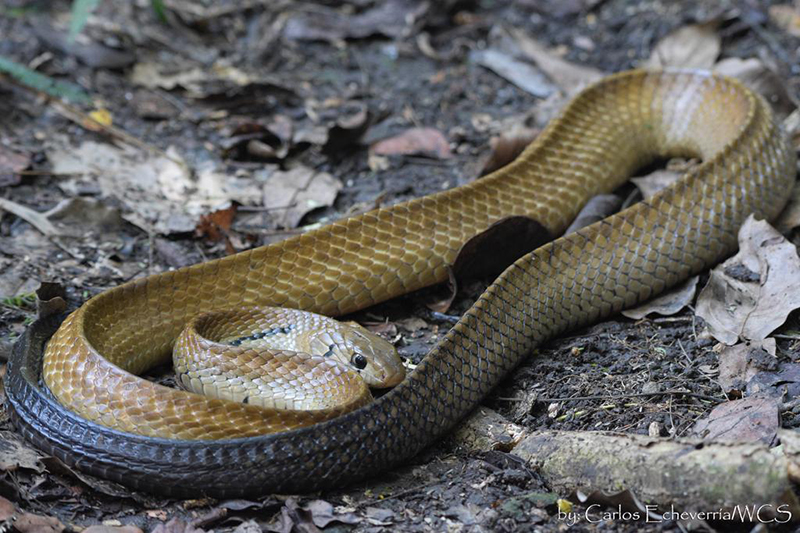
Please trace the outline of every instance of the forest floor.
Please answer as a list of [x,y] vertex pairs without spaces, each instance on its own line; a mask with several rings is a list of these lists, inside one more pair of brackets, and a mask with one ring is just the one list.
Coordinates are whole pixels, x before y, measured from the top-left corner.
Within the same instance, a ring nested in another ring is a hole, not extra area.
[[[71,3],[8,0],[0,8],[0,56],[79,87],[90,100],[67,105],[0,74],[0,199],[9,202],[0,206],[0,336],[4,353],[36,316],[34,292],[41,280],[62,284],[73,305],[122,282],[274,242],[351,214],[444,190],[478,179],[495,147],[537,134],[575,89],[568,85],[658,60],[671,64],[673,53],[690,66],[709,68],[731,58],[757,59],[782,119],[792,112],[800,88],[799,11],[757,0],[734,2],[587,0],[463,1],[369,0],[205,2],[169,1],[161,17],[148,2],[101,1],[76,42],[66,41]],[[102,523],[106,528],[91,531],[387,531],[550,531],[571,527],[557,512],[556,498],[568,497],[553,490],[534,468],[505,450],[475,450],[456,437],[445,438],[400,468],[358,485],[311,496],[276,495],[250,500],[165,500],[88,478],[47,457],[32,457],[4,412],[0,418],[3,453],[0,494],[33,524],[24,531],[77,530]],[[524,429],[605,430],[676,437],[693,436],[696,423],[733,396],[718,380],[720,348],[694,312],[692,291],[684,308],[671,316],[634,319],[619,316],[548,343],[491,393],[482,405]],[[394,342],[409,364],[418,363],[491,280],[466,283],[446,311],[440,289],[425,290],[372,308],[354,317]],[[575,531],[680,531],[686,525],[671,520],[652,523],[600,518],[571,525]],[[776,360],[788,364],[800,360],[793,316],[776,339]],[[781,410],[780,427],[800,426],[800,412]],[[39,212],[52,226],[39,227],[15,205]],[[531,42],[542,45],[538,59],[524,52]],[[615,193],[624,200],[635,190],[630,184]]]

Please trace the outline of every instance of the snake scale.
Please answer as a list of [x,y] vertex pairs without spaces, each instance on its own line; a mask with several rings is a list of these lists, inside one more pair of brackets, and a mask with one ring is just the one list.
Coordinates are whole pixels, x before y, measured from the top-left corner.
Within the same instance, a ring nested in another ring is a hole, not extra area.
[[[5,383],[15,422],[22,434],[45,451],[85,471],[139,489],[175,496],[206,494],[219,497],[320,490],[359,480],[403,462],[448,431],[528,354],[548,339],[641,302],[734,252],[738,227],[750,213],[770,220],[782,210],[795,179],[796,154],[764,99],[732,80],[696,71],[629,71],[607,77],[583,90],[514,162],[486,177],[457,188],[345,219],[288,240],[205,263],[136,280],[94,296],[62,323],[48,318],[33,325],[16,345]],[[263,436],[264,422],[257,406],[218,400],[160,386],[132,375],[165,361],[183,324],[201,310],[242,306],[289,306],[329,315],[342,315],[442,281],[461,244],[504,216],[532,216],[553,235],[560,235],[589,198],[620,186],[635,170],[668,157],[700,157],[703,162],[664,191],[609,218],[555,240],[518,260],[500,275],[402,383],[372,403],[325,423]]]

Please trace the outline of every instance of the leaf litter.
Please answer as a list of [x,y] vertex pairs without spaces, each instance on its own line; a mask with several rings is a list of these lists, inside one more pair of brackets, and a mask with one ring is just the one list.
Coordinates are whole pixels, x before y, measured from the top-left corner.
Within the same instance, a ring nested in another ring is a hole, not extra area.
[[[356,75],[338,65],[312,78],[313,82],[281,83],[265,69],[253,69],[249,59],[228,62],[213,56],[213,45],[196,37],[193,46],[176,54],[174,49],[159,56],[136,53],[140,60],[131,72],[140,77],[115,77],[123,83],[137,82],[135,94],[166,101],[177,114],[158,111],[147,115],[158,121],[166,117],[178,121],[192,118],[196,129],[215,132],[205,141],[204,151],[220,150],[224,162],[212,154],[213,163],[209,164],[207,152],[198,160],[195,152],[178,142],[168,157],[135,151],[124,146],[104,145],[89,137],[96,145],[90,149],[79,142],[64,143],[51,136],[46,144],[45,153],[52,163],[62,156],[53,157],[53,148],[81,152],[89,163],[79,168],[77,176],[55,180],[51,186],[57,195],[81,196],[76,199],[93,200],[95,205],[76,202],[63,208],[61,215],[46,219],[63,232],[71,227],[88,228],[97,235],[131,230],[126,222],[132,222],[141,228],[157,249],[168,251],[158,256],[171,256],[175,265],[185,264],[190,236],[200,234],[207,240],[221,239],[219,244],[193,242],[192,257],[199,261],[210,249],[215,254],[223,254],[256,243],[236,230],[236,222],[245,217],[260,218],[269,229],[279,226],[289,229],[299,226],[310,212],[325,208],[321,215],[326,217],[337,210],[325,206],[347,207],[354,199],[367,206],[389,189],[388,202],[408,194],[419,194],[420,190],[404,181],[393,191],[391,182],[398,174],[415,172],[415,165],[420,164],[413,158],[393,158],[382,166],[373,168],[366,164],[368,144],[374,146],[374,139],[369,142],[362,141],[376,123],[373,118],[375,99],[368,86],[359,86],[359,76],[370,77],[376,63],[385,62],[400,65],[417,51],[406,39],[413,36],[423,26],[432,50],[450,50],[438,55],[436,69],[445,74],[438,83],[448,87],[449,95],[436,92],[435,84],[424,88],[433,92],[433,108],[421,93],[411,98],[416,112],[427,113],[420,122],[410,122],[409,132],[425,124],[436,130],[445,142],[418,143],[413,149],[392,147],[391,153],[425,153],[426,145],[450,149],[449,157],[458,165],[476,153],[489,134],[508,131],[501,125],[515,109],[526,108],[526,125],[531,127],[531,136],[565,101],[563,95],[590,81],[603,70],[612,71],[631,64],[635,59],[603,61],[609,39],[619,45],[618,37],[626,31],[607,31],[607,17],[596,17],[594,10],[616,10],[598,2],[569,2],[569,6],[560,6],[564,17],[579,16],[565,24],[576,28],[555,37],[549,28],[538,24],[536,17],[549,17],[547,10],[534,9],[525,13],[524,19],[509,17],[511,21],[525,20],[525,24],[509,27],[505,39],[517,46],[509,48],[492,35],[502,26],[513,24],[501,18],[484,20],[485,13],[473,13],[460,4],[450,13],[452,20],[435,18],[441,13],[433,3],[405,1],[378,3],[358,0],[343,3],[333,10],[318,6],[281,12],[285,24],[270,16],[257,19],[271,21],[278,30],[270,39],[281,59],[291,65],[299,65],[298,56],[312,62],[324,54],[326,62],[337,53],[336,60],[355,59],[349,67]],[[506,414],[519,413],[519,421],[529,425],[539,423],[536,398],[540,390],[551,396],[566,395],[575,396],[614,386],[619,375],[632,382],[635,390],[641,390],[637,369],[644,363],[638,351],[655,344],[654,351],[647,354],[648,383],[662,374],[665,380],[677,379],[693,388],[702,386],[692,379],[690,372],[709,363],[711,341],[694,337],[690,327],[665,326],[655,331],[649,322],[636,323],[609,321],[606,325],[581,335],[579,339],[567,341],[567,362],[561,353],[559,366],[550,367],[544,356],[543,369],[562,377],[568,372],[571,381],[557,386],[543,378],[533,386],[532,400],[523,402],[528,408],[510,410],[501,405],[499,410]],[[292,521],[279,526],[298,529],[322,527],[313,519],[352,513],[358,518],[357,527],[386,527],[391,524],[401,527],[410,523],[421,524],[423,518],[430,518],[437,526],[474,524],[480,527],[498,525],[498,512],[487,508],[486,513],[480,507],[451,495],[463,490],[465,481],[450,477],[452,470],[497,502],[517,494],[528,495],[547,492],[526,478],[508,472],[505,468],[482,469],[474,458],[442,459],[446,469],[437,473],[432,465],[420,465],[417,471],[405,473],[414,483],[386,494],[400,494],[396,499],[381,500],[381,493],[370,504],[360,492],[333,495],[325,500],[319,500],[313,510],[302,500],[294,504]],[[550,87],[551,95],[544,100],[521,93],[493,74],[477,74],[478,83],[473,83],[473,71],[457,65],[469,52],[483,47],[459,44],[460,35],[467,35],[476,42],[490,26],[489,49],[495,51],[514,64],[530,67],[539,79]],[[731,388],[749,395],[773,389],[785,393],[791,389],[796,370],[784,361],[774,368],[769,363],[782,354],[782,343],[776,349],[774,336],[759,342],[751,341],[738,363],[744,362],[744,370],[735,369],[725,374],[746,376]],[[236,33],[240,23],[237,8],[222,6],[217,9],[188,7],[179,2],[171,8],[170,16],[178,16],[172,27],[178,40],[185,32],[184,23],[192,24],[191,32],[200,36],[211,26],[232,43],[253,43],[247,35]],[[557,418],[547,422],[561,428],[610,427],[604,412],[638,430],[657,418],[661,405],[642,403],[644,410],[635,415],[621,409],[602,406],[585,419],[565,401]],[[765,86],[768,99],[786,114],[793,111],[792,91],[787,91],[773,64],[763,61],[761,53],[758,59],[723,60],[716,65],[721,72],[729,73],[736,69]],[[36,250],[37,262],[46,258],[48,240],[26,225],[10,224],[16,216],[0,216],[0,248],[6,257],[20,257],[26,247]],[[422,320],[392,319],[382,309],[377,311],[378,324],[398,324],[410,333],[401,342],[433,343],[440,326],[439,319]],[[703,60],[707,66],[717,38],[708,40],[711,49],[698,58],[679,50],[700,39],[692,29],[682,44],[673,36],[659,44],[661,58],[680,63]],[[200,531],[222,524],[222,510],[212,509],[206,521],[173,519],[175,508],[158,516],[162,523],[161,531]],[[120,27],[110,30],[126,44],[119,49],[133,49],[167,32],[133,24],[130,29]],[[51,212],[54,203],[35,198],[28,201],[13,193],[8,199],[19,205],[29,206],[44,217]],[[543,503],[525,508],[523,514],[528,525],[546,523],[549,519]],[[266,527],[262,516],[257,519],[242,518],[235,531],[259,531]],[[410,491],[413,497],[424,495],[426,506],[433,506],[438,516],[420,510],[403,497],[403,490]],[[351,115],[336,107],[324,108],[332,99],[329,85],[335,87],[335,101],[352,104],[355,112]],[[502,157],[501,151],[517,152],[526,142],[512,140],[497,150],[499,160],[511,160],[514,156]],[[28,165],[40,172],[42,163],[30,146],[20,145],[20,153],[33,154]],[[445,174],[449,186],[454,183],[452,167],[426,166],[425,173],[429,175],[439,169]],[[114,122],[125,120],[124,105],[112,98]],[[651,20],[660,35],[669,34],[676,21],[665,26],[659,17]],[[335,43],[336,48],[305,49],[307,42],[318,40]],[[473,98],[473,91],[476,99],[494,104],[482,104],[488,109],[458,108]],[[486,120],[469,120],[481,114],[487,115],[494,124],[487,130],[472,126]],[[250,132],[241,130],[234,132],[230,124],[257,124],[262,129]],[[670,415],[675,408],[679,418],[685,414],[678,402],[668,395]],[[318,179],[325,183],[317,198],[303,197],[304,192],[318,189]],[[105,182],[104,173],[117,176],[119,170],[122,177],[117,185]],[[676,361],[685,366],[685,372],[676,378],[671,367]],[[89,218],[104,220],[108,214],[109,229],[103,230],[103,223],[92,227]],[[281,507],[255,507],[270,517]],[[423,494],[425,476],[432,478],[433,490]],[[96,80],[109,75],[102,66],[97,66]],[[131,176],[140,169],[144,169],[144,181],[138,181]],[[632,18],[617,12],[617,18],[623,26]],[[705,407],[684,398],[685,404],[702,411]],[[167,132],[173,125],[161,121],[156,128]],[[229,136],[229,153],[220,137],[219,132]],[[380,34],[391,34],[394,41],[381,43]],[[457,298],[453,304],[456,314],[464,309]],[[372,77],[370,82],[383,89],[382,80]],[[452,127],[452,116],[461,116],[457,128]],[[621,338],[627,349],[618,351],[617,338]],[[252,117],[245,113],[238,115],[239,109],[255,110]],[[85,270],[85,265],[73,261],[72,268]],[[584,23],[599,25],[600,30],[587,29]],[[251,99],[247,107],[237,108],[244,101],[236,98]],[[532,502],[535,498],[518,497],[517,502]],[[501,510],[499,519],[508,521],[510,516]],[[257,14],[260,8],[253,4],[246,8]],[[634,50],[642,60],[648,50]],[[328,20],[314,15],[336,13]],[[92,160],[90,152],[96,148],[100,155]],[[686,349],[685,356],[675,349],[676,344]],[[606,374],[592,374],[599,365]],[[614,393],[627,390],[624,381]],[[311,516],[293,520],[311,509]],[[234,530],[229,521],[220,530]],[[663,348],[670,356],[662,358],[658,355]],[[60,176],[65,167],[52,168]],[[676,423],[685,430],[689,427],[680,420]],[[172,143],[161,140],[158,145],[166,147]],[[87,286],[86,277],[75,286]],[[14,243],[10,237],[12,225],[16,238]],[[650,332],[651,338],[643,340],[643,332]],[[120,529],[124,527],[110,522],[108,526]],[[151,196],[144,195],[140,188],[147,188]],[[459,77],[469,81],[459,86]],[[694,51],[706,46],[694,44]],[[454,114],[440,121],[452,109]],[[344,162],[344,166],[337,166],[337,158]],[[360,164],[351,161],[363,156]],[[502,484],[501,479],[517,480]],[[575,59],[592,56],[595,60]],[[386,13],[392,14],[392,21],[388,21]],[[338,85],[337,75],[345,81]],[[687,318],[684,314],[675,318],[681,320]],[[490,400],[500,404],[508,400]],[[230,115],[230,110],[236,110],[237,116]],[[327,151],[319,150],[330,143]],[[663,426],[669,426],[665,420],[660,420]],[[498,394],[513,394],[504,390]],[[549,26],[552,19],[544,18]],[[88,214],[81,219],[82,210]],[[269,164],[255,167],[265,161]],[[234,523],[241,517],[231,518]],[[179,61],[169,62],[177,56]]]

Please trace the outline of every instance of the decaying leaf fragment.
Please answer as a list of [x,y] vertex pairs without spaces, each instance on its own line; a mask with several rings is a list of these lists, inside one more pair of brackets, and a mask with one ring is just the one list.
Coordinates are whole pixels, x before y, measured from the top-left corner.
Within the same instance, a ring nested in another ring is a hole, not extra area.
[[698,298],[697,315],[704,319],[712,336],[725,344],[734,345],[738,340],[761,341],[782,324],[793,310],[800,307],[800,263],[795,246],[790,243],[765,221],[758,221],[751,215],[744,223],[739,233],[740,252],[711,271],[710,279]]

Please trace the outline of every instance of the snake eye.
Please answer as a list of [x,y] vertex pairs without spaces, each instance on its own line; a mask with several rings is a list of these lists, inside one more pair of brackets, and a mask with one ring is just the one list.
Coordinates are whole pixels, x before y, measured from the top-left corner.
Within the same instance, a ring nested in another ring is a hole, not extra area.
[[351,363],[358,369],[364,369],[367,365],[368,362],[366,357],[361,354],[355,354],[351,359]]

